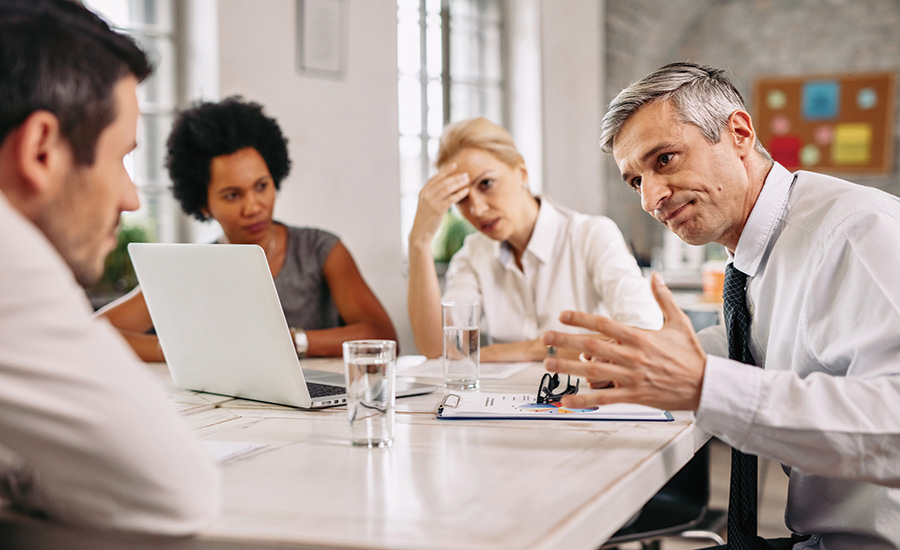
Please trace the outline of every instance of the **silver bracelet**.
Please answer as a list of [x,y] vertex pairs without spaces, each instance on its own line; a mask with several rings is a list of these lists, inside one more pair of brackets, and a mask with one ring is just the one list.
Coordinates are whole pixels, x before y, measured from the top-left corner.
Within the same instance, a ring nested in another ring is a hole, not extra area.
[[300,328],[291,327],[290,329],[296,352],[299,358],[305,358],[309,347],[309,342],[305,331]]

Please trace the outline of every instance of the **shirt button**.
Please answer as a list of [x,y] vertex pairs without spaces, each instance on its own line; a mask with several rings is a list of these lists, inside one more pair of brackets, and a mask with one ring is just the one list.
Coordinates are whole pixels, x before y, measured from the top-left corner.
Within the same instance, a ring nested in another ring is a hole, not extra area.
[[748,305],[748,310],[751,316],[754,315],[755,309],[752,303]]

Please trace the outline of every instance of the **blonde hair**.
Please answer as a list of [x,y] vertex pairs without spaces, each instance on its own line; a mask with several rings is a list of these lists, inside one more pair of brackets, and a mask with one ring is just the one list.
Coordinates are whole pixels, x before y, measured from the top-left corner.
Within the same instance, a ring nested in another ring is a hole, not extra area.
[[524,159],[517,149],[510,133],[504,128],[482,117],[478,117],[451,123],[446,126],[440,139],[436,164],[437,169],[441,167],[462,150],[468,148],[476,148],[487,152],[511,167],[516,167],[524,163]]

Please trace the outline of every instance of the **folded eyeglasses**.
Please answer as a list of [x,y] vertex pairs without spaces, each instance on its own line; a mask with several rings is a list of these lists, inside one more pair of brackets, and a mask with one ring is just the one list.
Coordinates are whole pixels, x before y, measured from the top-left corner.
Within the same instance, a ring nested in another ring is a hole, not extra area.
[[580,379],[576,379],[576,383],[573,387],[571,383],[571,377],[567,375],[566,388],[558,392],[554,392],[560,385],[560,378],[558,373],[551,374],[546,372],[542,377],[536,397],[536,403],[541,404],[545,404],[559,402],[563,396],[576,394],[579,389]]

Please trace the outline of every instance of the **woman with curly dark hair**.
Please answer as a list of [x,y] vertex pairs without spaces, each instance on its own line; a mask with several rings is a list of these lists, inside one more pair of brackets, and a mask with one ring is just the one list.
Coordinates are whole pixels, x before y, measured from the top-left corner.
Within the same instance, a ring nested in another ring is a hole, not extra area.
[[[167,143],[167,165],[175,196],[184,212],[204,221],[215,219],[224,231],[220,243],[255,244],[263,248],[299,354],[313,356],[339,356],[343,341],[370,338],[396,339],[394,328],[386,312],[365,282],[349,252],[335,235],[319,229],[288,226],[272,219],[277,192],[290,169],[287,140],[275,120],[265,115],[261,105],[233,96],[219,102],[199,102],[177,117]],[[147,361],[164,361],[157,337],[145,333],[153,326],[143,295],[139,288],[99,312],[120,330],[141,358]]]

